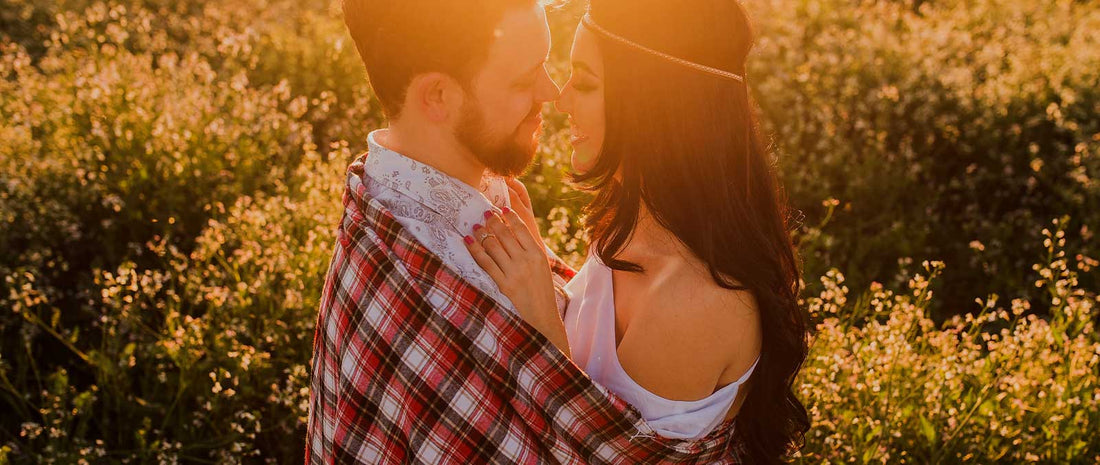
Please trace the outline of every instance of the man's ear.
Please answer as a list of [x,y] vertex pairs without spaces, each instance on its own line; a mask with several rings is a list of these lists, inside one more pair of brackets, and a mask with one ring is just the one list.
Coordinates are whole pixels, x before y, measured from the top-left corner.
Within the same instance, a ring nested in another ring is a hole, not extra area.
[[463,103],[465,96],[461,86],[451,77],[442,73],[435,72],[418,75],[414,78],[408,89],[407,102],[416,106],[428,121],[438,123],[444,123],[456,116]]

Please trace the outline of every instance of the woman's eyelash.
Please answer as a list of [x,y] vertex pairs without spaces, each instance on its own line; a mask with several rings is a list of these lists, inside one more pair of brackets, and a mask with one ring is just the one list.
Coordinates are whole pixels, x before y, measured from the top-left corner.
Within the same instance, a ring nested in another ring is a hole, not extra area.
[[581,92],[588,92],[594,90],[595,90],[595,86],[582,84],[572,84],[572,87]]

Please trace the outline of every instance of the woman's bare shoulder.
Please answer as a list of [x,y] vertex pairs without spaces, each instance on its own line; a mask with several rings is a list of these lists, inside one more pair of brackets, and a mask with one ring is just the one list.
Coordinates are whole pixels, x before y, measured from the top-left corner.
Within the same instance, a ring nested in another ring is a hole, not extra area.
[[735,380],[751,366],[760,350],[759,318],[755,299],[750,291],[724,289],[713,282],[683,277],[664,284],[643,311],[636,312],[629,325],[628,333],[619,348],[619,355],[624,369],[636,382],[657,395],[676,400],[697,400],[709,395],[719,386]]

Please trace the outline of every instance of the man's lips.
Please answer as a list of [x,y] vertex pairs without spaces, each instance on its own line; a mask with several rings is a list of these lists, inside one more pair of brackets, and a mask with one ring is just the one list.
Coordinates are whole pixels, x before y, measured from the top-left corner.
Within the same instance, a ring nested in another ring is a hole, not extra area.
[[542,124],[542,107],[534,107],[525,119],[524,122],[526,124]]

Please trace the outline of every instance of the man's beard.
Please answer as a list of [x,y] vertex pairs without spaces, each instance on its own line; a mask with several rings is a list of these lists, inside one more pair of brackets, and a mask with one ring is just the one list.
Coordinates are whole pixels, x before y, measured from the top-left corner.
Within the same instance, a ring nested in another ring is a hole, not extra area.
[[[456,138],[492,173],[504,177],[514,177],[520,175],[532,161],[537,151],[537,142],[541,133],[541,124],[536,130],[530,141],[526,143],[519,142],[522,125],[506,136],[495,138],[489,133],[484,115],[476,102],[467,102],[455,131]],[[536,106],[523,122],[527,122],[538,115],[541,109]]]

